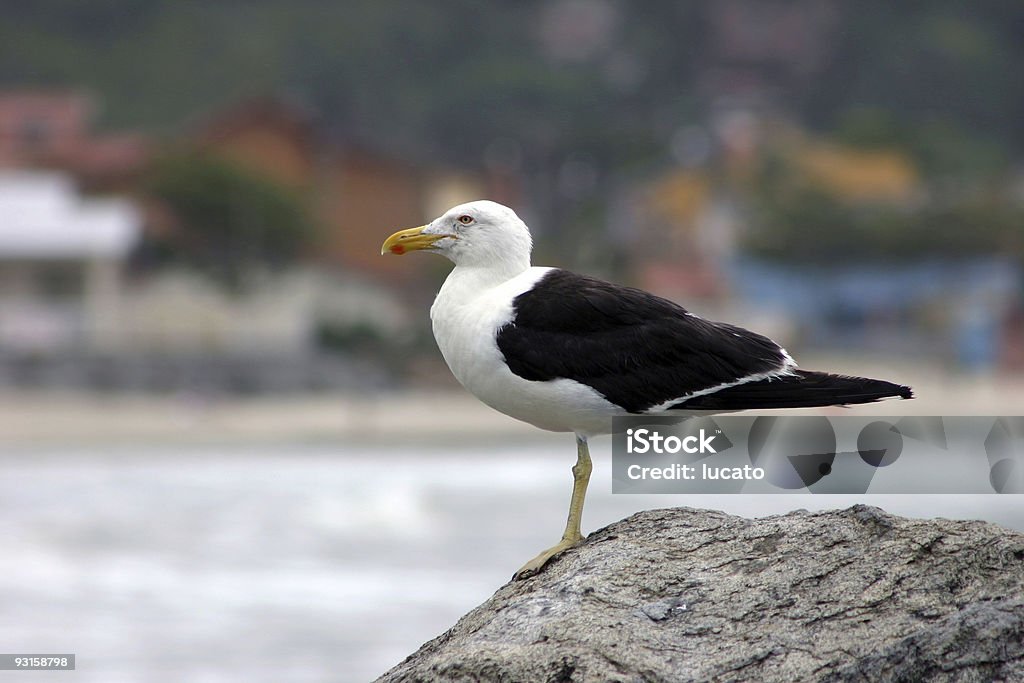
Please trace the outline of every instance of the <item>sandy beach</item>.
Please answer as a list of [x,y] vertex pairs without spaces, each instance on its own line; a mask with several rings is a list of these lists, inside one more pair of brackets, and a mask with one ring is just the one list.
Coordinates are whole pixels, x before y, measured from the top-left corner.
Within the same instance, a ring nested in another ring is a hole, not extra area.
[[[254,397],[210,396],[195,394],[153,395],[50,393],[13,391],[0,393],[0,438],[5,443],[28,444],[128,442],[134,443],[219,442],[241,443],[319,441],[400,443],[488,438],[544,439],[540,431],[498,413],[456,387],[436,391],[418,390],[386,393],[291,395]],[[1024,377],[980,375],[953,375],[936,366],[876,363],[822,358],[805,360],[801,365],[892,379],[913,385],[917,397],[911,401],[888,401],[854,408],[860,414],[883,415],[1012,415],[1024,413]],[[823,414],[842,414],[848,409],[828,408]]]

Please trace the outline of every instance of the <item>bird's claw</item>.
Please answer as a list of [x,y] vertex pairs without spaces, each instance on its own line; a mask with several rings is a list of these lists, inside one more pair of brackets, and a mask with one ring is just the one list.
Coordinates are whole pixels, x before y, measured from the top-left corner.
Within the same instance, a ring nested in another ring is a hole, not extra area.
[[553,559],[565,551],[583,543],[584,537],[580,537],[567,539],[563,538],[558,544],[542,552],[522,566],[520,569],[515,572],[512,578],[514,580],[525,579],[538,573]]

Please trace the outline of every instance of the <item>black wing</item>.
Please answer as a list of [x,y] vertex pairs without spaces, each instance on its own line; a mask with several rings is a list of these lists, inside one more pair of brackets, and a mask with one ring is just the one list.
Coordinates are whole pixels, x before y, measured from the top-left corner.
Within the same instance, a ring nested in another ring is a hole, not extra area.
[[794,370],[792,374],[747,382],[693,398],[673,407],[691,410],[725,411],[743,409],[764,409],[810,407],[869,403],[892,397],[907,399],[914,398],[910,387],[882,380],[812,371]]
[[641,290],[620,286],[555,268],[542,277],[532,289],[514,298],[514,318],[497,332],[497,344],[512,372],[526,380],[543,381],[565,378],[584,383],[629,412],[638,413],[665,402],[757,375],[784,371],[787,358],[785,351],[770,339],[735,326],[708,321],[692,315],[679,305]]

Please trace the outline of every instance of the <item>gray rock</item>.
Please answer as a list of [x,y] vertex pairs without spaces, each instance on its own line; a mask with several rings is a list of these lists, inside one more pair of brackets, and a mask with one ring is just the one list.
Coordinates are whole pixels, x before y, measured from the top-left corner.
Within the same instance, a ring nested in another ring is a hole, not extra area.
[[509,583],[444,634],[431,641],[379,679],[383,681],[623,681],[832,681],[1024,681],[1024,535],[991,524],[973,521],[903,519],[864,505],[845,510],[785,515],[751,520],[712,511],[681,508],[643,512],[593,533],[583,545],[562,555],[537,576]]

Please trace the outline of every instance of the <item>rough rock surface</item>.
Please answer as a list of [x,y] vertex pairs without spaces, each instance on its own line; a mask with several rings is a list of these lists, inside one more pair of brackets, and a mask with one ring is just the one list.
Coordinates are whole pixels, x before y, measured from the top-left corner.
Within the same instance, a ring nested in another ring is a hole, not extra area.
[[994,525],[973,521],[903,519],[864,505],[814,514],[803,511],[753,521],[713,511],[682,508],[644,512],[593,533],[582,546],[564,554],[537,576],[507,584],[453,627],[385,674],[380,681],[765,681],[1024,681],[1024,535]]

